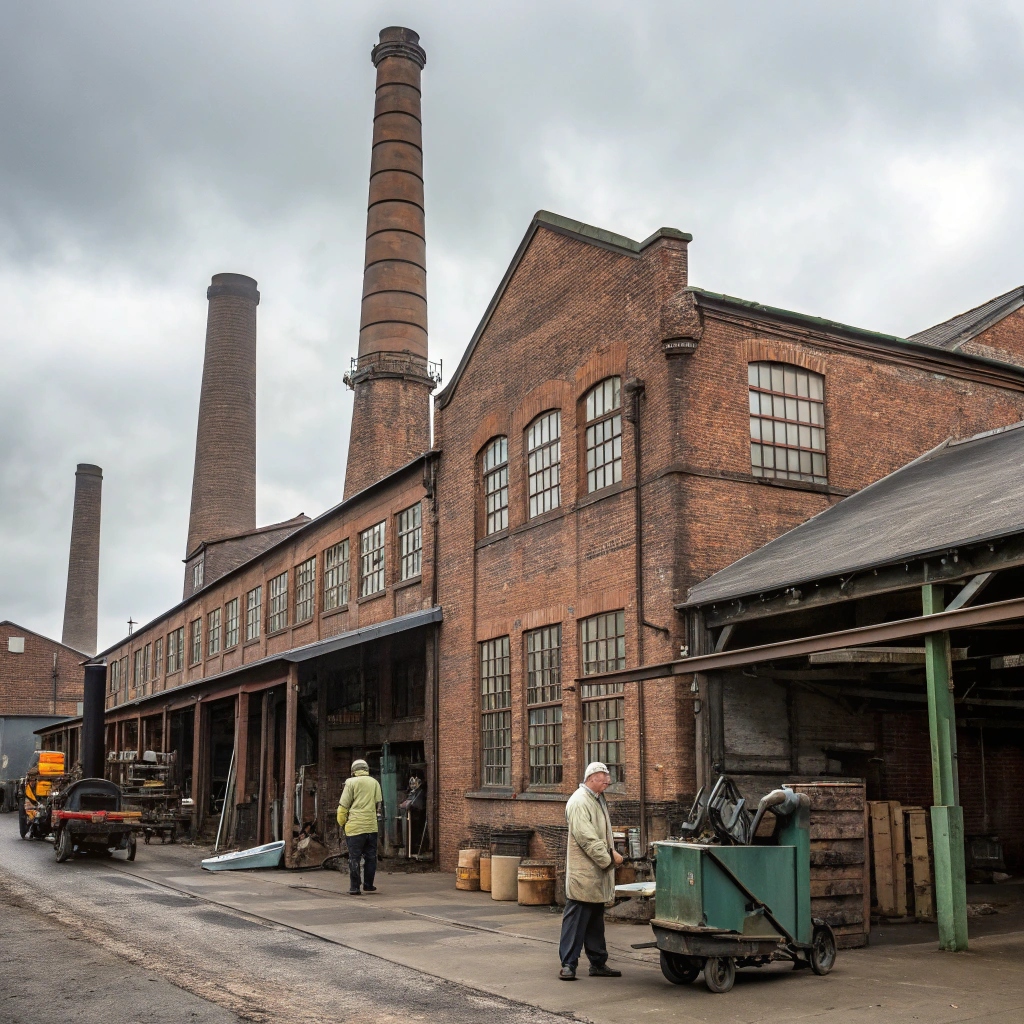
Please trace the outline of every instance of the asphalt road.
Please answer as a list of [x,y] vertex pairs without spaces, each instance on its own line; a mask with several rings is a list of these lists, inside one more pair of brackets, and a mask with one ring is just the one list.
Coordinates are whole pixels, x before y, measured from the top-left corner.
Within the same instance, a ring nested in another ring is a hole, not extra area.
[[49,844],[20,840],[14,815],[0,815],[0,1024],[44,1021],[48,1024],[183,1021],[199,1024],[241,1021],[312,1024],[346,1022],[430,1022],[434,1024],[476,1024],[485,1020],[511,1024],[563,1024],[567,1018],[419,973],[359,951],[237,913],[129,875],[119,869],[120,853],[110,859],[78,858],[59,866]]

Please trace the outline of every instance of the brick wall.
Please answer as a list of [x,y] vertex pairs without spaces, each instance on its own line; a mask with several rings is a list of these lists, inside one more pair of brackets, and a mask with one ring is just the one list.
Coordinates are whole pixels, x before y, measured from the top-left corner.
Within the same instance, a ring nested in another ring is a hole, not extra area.
[[960,346],[961,351],[989,358],[1004,360],[1019,365],[1024,365],[1024,309],[1018,309]]
[[[590,497],[583,485],[581,402],[589,387],[612,374],[646,383],[641,415],[645,618],[669,633],[643,627],[644,662],[671,661],[687,638],[674,607],[691,585],[941,442],[1024,419],[1021,381],[1002,386],[924,370],[908,355],[785,324],[705,310],[699,323],[678,292],[686,284],[686,245],[667,239],[631,254],[602,239],[596,244],[541,226],[525,249],[454,388],[450,386],[434,419],[439,462],[441,598],[445,616],[441,641],[441,863],[451,869],[459,843],[484,821],[542,823],[561,814],[560,805],[529,799],[523,632],[546,621],[563,623],[563,797],[573,790],[583,769],[579,694],[571,690],[579,670],[578,620],[593,610],[617,607],[626,610],[627,666],[637,665],[633,425],[622,424],[622,484]],[[758,480],[750,468],[747,363],[763,359],[796,363],[824,373],[828,485]],[[646,684],[646,771],[650,799],[686,802],[695,788],[692,705],[677,679]],[[478,642],[506,634],[511,638],[512,714],[512,793],[497,799],[465,798],[481,789]],[[524,433],[534,415],[553,408],[562,409],[561,508],[531,521],[527,520]],[[508,436],[510,506],[508,533],[482,537],[480,454],[491,437]],[[638,798],[638,727],[636,686],[629,684],[625,696],[627,782],[622,800]],[[689,323],[670,335],[699,335],[693,354],[666,356],[662,343],[673,316]]]
[[[78,714],[78,704],[82,699],[84,672],[81,663],[85,656],[57,642],[27,630],[12,622],[0,622],[0,714],[39,715],[55,714],[72,716]],[[24,653],[11,653],[8,642],[11,637],[24,639]],[[54,659],[56,655],[57,703],[54,711]]]

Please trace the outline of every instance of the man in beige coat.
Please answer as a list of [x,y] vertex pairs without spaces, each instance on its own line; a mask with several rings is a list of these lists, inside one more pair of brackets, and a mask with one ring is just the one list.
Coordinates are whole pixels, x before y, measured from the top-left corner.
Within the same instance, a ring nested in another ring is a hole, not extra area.
[[584,781],[566,803],[566,817],[568,827],[566,878],[566,904],[563,915],[559,952],[561,964],[560,980],[574,980],[581,950],[585,950],[590,963],[589,975],[602,977],[621,977],[621,971],[607,967],[608,954],[605,942],[604,906],[614,899],[614,870],[623,858],[615,851],[606,800],[602,794],[612,781],[607,766],[599,761],[587,766]]

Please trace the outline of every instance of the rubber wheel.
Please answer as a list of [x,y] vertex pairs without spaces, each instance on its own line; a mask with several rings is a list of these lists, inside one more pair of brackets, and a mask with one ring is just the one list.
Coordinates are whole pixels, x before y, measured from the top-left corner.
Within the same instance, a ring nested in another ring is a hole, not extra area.
[[812,935],[812,947],[810,953],[810,966],[815,974],[821,976],[828,974],[833,968],[836,958],[836,943],[833,930],[826,924],[815,926]]
[[19,830],[21,839],[25,840],[27,838],[29,830],[29,821],[22,801],[19,805],[18,812]]
[[129,836],[126,860],[129,861],[134,861],[137,850],[137,841],[134,833]]
[[704,977],[707,988],[714,993],[727,993],[734,985],[736,971],[734,961],[728,957],[710,957],[704,965]]
[[660,962],[662,973],[667,980],[676,985],[690,984],[694,982],[699,975],[701,970],[700,963],[686,956],[661,949],[660,954]]
[[56,855],[56,862],[61,863],[65,862],[71,857],[73,850],[73,840],[69,829],[66,827],[60,829],[55,845]]

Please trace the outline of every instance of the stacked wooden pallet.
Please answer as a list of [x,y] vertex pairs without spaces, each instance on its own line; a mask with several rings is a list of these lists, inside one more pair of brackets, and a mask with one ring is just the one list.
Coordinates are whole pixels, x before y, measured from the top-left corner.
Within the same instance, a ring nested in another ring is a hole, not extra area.
[[792,789],[807,794],[811,802],[810,828],[812,917],[824,920],[833,927],[839,948],[852,948],[867,944],[870,924],[870,902],[865,786],[857,782],[837,783],[793,783]]
[[926,809],[919,807],[902,807],[898,801],[872,801],[868,803],[871,828],[871,846],[876,910],[880,917],[892,919],[915,917],[920,920],[934,920],[934,909],[931,864],[929,853]]

